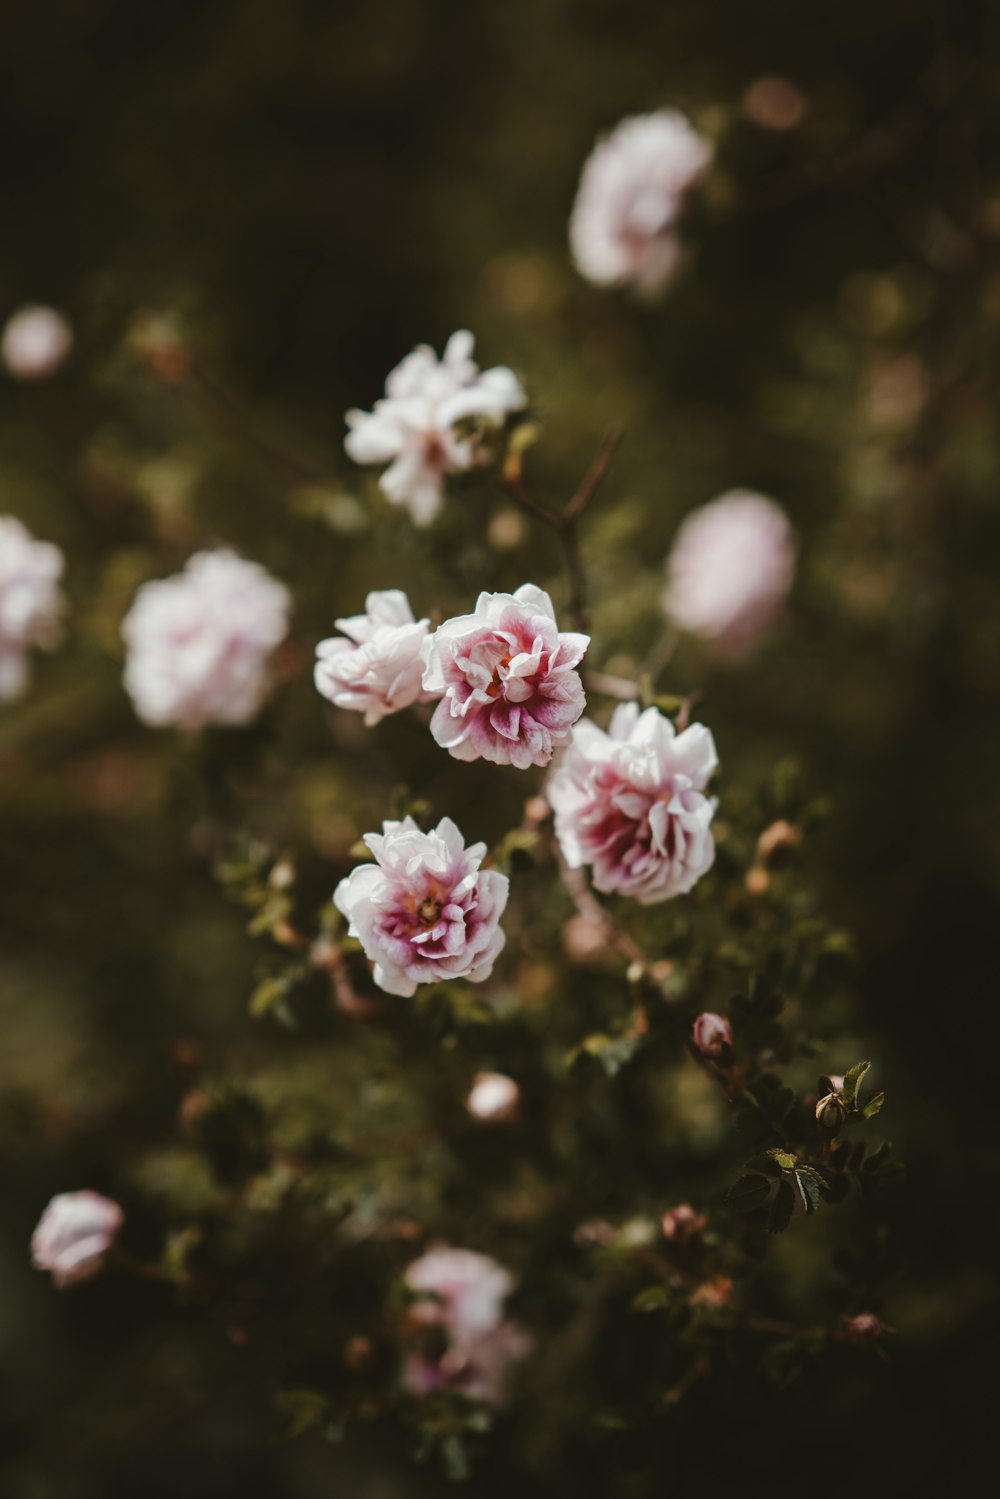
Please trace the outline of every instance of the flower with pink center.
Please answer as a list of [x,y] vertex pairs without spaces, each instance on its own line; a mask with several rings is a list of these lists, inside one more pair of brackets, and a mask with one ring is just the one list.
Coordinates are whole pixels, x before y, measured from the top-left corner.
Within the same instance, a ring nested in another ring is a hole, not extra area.
[[190,558],[183,572],[167,579],[148,582],[140,588],[121,628],[127,647],[125,683],[139,717],[151,726],[173,725],[196,731],[210,724],[238,725],[247,723],[258,713],[270,684],[270,657],[287,634],[290,592],[261,567],[226,550],[199,553]]
[[35,1268],[51,1272],[56,1287],[64,1288],[90,1278],[98,1272],[124,1221],[122,1210],[116,1202],[90,1190],[59,1194],[51,1199],[33,1233],[31,1243],[32,1261]]
[[405,505],[418,525],[430,524],[440,509],[444,476],[469,470],[487,459],[488,450],[482,439],[483,429],[500,428],[511,414],[526,407],[527,397],[515,374],[504,366],[481,371],[473,359],[474,336],[464,329],[450,336],[441,361],[427,344],[418,346],[387,376],[385,397],[377,401],[371,413],[353,409],[347,413],[346,453],[358,464],[387,464],[379,485],[390,502]]
[[364,839],[376,862],[359,866],[336,887],[334,903],[350,922],[349,935],[358,939],[374,965],[374,982],[388,994],[411,997],[418,985],[460,978],[479,983],[488,978],[506,939],[499,921],[508,900],[509,881],[502,873],[479,868],[487,848],[483,842],[467,847],[459,830],[448,817],[429,832],[422,832],[410,816],[400,822],[385,821],[382,834],[367,834]]
[[693,1026],[692,1037],[695,1046],[703,1055],[718,1059],[727,1055],[732,1045],[732,1031],[728,1018],[713,1012],[703,1012],[696,1019]]
[[366,726],[371,727],[386,716],[398,712],[422,698],[422,644],[429,631],[429,619],[415,621],[407,596],[400,589],[369,592],[365,602],[365,613],[335,620],[345,638],[332,637],[318,643],[314,680],[318,691],[338,707],[363,713]]
[[708,167],[712,153],[711,145],[677,111],[665,110],[625,119],[608,135],[599,140],[584,167],[569,226],[570,245],[578,271],[591,282],[603,286],[631,285],[642,297],[655,298],[665,290],[683,261],[683,247],[677,231],[688,194]]
[[631,897],[646,905],[687,893],[710,868],[715,857],[711,826],[717,803],[704,792],[718,761],[710,730],[696,723],[677,733],[672,722],[653,706],[641,713],[637,703],[626,703],[616,709],[607,732],[585,719],[574,729],[571,743],[549,780],[547,793],[555,815],[555,829],[565,861],[572,869],[590,865],[596,889]]
[[[494,1404],[501,1402],[513,1367],[529,1352],[530,1342],[523,1330],[504,1318],[504,1303],[516,1285],[510,1273],[489,1256],[437,1244],[406,1269],[405,1282],[416,1298],[410,1308],[410,1322],[416,1347],[408,1354],[403,1373],[404,1385],[411,1394],[422,1396],[444,1388],[465,1394],[468,1398]],[[426,1345],[419,1346],[422,1335]]]
[[522,585],[514,594],[481,592],[474,613],[447,620],[424,644],[424,690],[442,699],[432,717],[431,730],[436,742],[460,760],[484,759],[521,768],[549,765],[554,749],[568,741],[571,729],[585,707],[585,693],[577,668],[590,642],[588,635],[559,631],[549,594],[531,584]]
[[750,491],[731,491],[690,514],[681,525],[667,563],[668,581],[663,604],[670,619],[681,629],[711,641],[719,651],[735,659],[746,655],[777,615],[791,587],[796,563],[796,541],[791,525],[779,505],[764,496]]
[[63,554],[54,544],[35,540],[18,519],[4,515],[0,520],[0,702],[13,700],[22,694],[29,682],[29,655],[32,647],[52,647],[57,641],[63,599],[58,584],[64,565]]

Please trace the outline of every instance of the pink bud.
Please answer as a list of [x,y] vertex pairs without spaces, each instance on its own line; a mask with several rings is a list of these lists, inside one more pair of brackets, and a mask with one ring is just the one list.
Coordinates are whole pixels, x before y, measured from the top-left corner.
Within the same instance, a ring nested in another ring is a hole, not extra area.
[[886,1329],[878,1317],[869,1311],[842,1319],[841,1325],[844,1338],[849,1342],[857,1346],[863,1346],[877,1341]]
[[57,1195],[51,1199],[36,1227],[31,1240],[32,1261],[36,1268],[50,1271],[57,1287],[64,1288],[89,1278],[97,1273],[123,1222],[123,1212],[117,1203],[93,1191],[83,1190]]
[[700,1236],[707,1225],[707,1218],[688,1204],[681,1204],[665,1213],[660,1221],[664,1237],[675,1243],[682,1244],[688,1243]]
[[732,1045],[732,1033],[730,1023],[725,1017],[713,1012],[704,1012],[695,1019],[693,1030],[693,1040],[696,1047],[703,1055],[718,1059],[727,1055]]
[[466,1106],[470,1114],[483,1122],[498,1123],[510,1121],[516,1115],[521,1091],[516,1082],[508,1076],[498,1073],[484,1072],[477,1076],[467,1099]]

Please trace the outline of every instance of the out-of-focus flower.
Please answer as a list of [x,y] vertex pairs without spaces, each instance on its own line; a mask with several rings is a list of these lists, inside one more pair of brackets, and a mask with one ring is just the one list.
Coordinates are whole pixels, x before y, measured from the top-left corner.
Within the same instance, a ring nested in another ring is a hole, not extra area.
[[790,588],[795,571],[796,541],[786,515],[774,501],[750,491],[731,491],[690,514],[681,525],[667,563],[668,582],[663,604],[669,617],[680,628],[710,640],[723,652],[737,658],[745,653],[776,616]]
[[703,1055],[714,1058],[719,1058],[728,1054],[732,1044],[732,1030],[729,1022],[724,1016],[711,1012],[703,1012],[695,1019],[692,1035],[694,1044]]
[[625,118],[611,133],[600,139],[585,164],[569,225],[570,244],[577,268],[584,277],[597,285],[630,285],[645,297],[654,298],[663,292],[681,264],[682,248],[677,229],[687,194],[707,169],[713,150],[681,114],[667,109],[650,114]]
[[686,1244],[699,1237],[707,1226],[707,1218],[697,1211],[689,1204],[681,1204],[663,1214],[661,1225],[664,1237],[677,1244]]
[[513,1368],[528,1352],[531,1344],[524,1331],[504,1318],[504,1303],[515,1286],[510,1273],[489,1256],[438,1244],[409,1266],[405,1275],[406,1284],[417,1296],[409,1312],[414,1331],[436,1330],[444,1336],[445,1348],[417,1348],[408,1355],[403,1372],[404,1385],[411,1394],[422,1396],[443,1388],[458,1391],[472,1399],[494,1404],[501,1402]]
[[124,680],[140,719],[153,726],[172,725],[196,731],[209,724],[239,725],[249,722],[259,711],[269,686],[271,654],[287,635],[290,592],[257,564],[245,560],[226,550],[199,553],[190,558],[183,572],[167,579],[149,582],[141,586],[121,629],[128,649]]
[[864,1346],[878,1341],[887,1329],[878,1317],[869,1311],[841,1318],[841,1331],[844,1338],[856,1346]]
[[371,413],[353,409],[346,416],[349,431],[344,441],[347,454],[358,464],[389,465],[381,476],[380,487],[391,502],[407,506],[416,524],[429,525],[440,509],[444,475],[467,471],[489,457],[481,432],[502,426],[510,414],[524,408],[528,398],[512,370],[498,366],[481,372],[472,357],[474,335],[464,330],[451,335],[441,361],[427,344],[418,346],[387,376],[385,397],[377,401]]
[[716,802],[703,793],[718,761],[712,736],[706,727],[695,723],[677,735],[673,723],[653,706],[641,713],[636,703],[618,706],[606,733],[588,719],[576,726],[570,746],[549,781],[547,794],[555,812],[555,829],[565,861],[572,868],[591,865],[594,886],[602,892],[627,895],[647,905],[688,892],[714,862],[714,845],[711,828]]
[[57,1287],[64,1288],[85,1280],[97,1273],[124,1220],[122,1209],[115,1201],[89,1190],[58,1194],[50,1200],[33,1233],[31,1243],[32,1260],[35,1267],[50,1272]]
[[590,643],[587,635],[559,631],[550,597],[534,585],[525,583],[513,594],[481,592],[474,613],[447,620],[424,644],[424,690],[441,698],[430,725],[436,742],[460,760],[484,759],[521,768],[550,763],[554,748],[568,742],[570,729],[585,708],[585,695],[577,667]]
[[424,833],[409,816],[401,822],[385,821],[382,834],[368,833],[364,839],[376,862],[359,866],[336,887],[334,903],[350,922],[349,934],[359,940],[374,965],[374,982],[388,994],[411,997],[418,984],[461,978],[477,983],[488,978],[506,939],[499,923],[508,898],[509,880],[497,871],[479,869],[487,848],[483,842],[466,847],[461,832],[449,818],[442,819],[434,830]]
[[5,516],[0,518],[0,702],[15,699],[25,690],[29,677],[29,652],[32,647],[50,647],[56,643],[63,600],[58,584],[64,565],[63,553],[52,543],[36,541],[17,518]]
[[429,630],[429,619],[415,621],[407,596],[400,590],[370,591],[365,600],[365,613],[335,620],[336,625],[346,638],[332,637],[318,643],[314,680],[319,693],[339,707],[364,713],[364,723],[369,727],[421,699],[423,664],[420,650]]
[[757,859],[762,862],[767,861],[784,850],[795,847],[802,841],[802,829],[783,819],[771,823],[760,835],[757,844]]
[[72,329],[64,316],[52,308],[42,305],[26,305],[14,312],[8,320],[0,337],[0,357],[8,371],[15,378],[26,381],[41,380],[55,373],[69,354],[73,341]]
[[775,132],[782,132],[794,129],[802,122],[806,112],[806,100],[800,89],[786,77],[768,75],[757,78],[745,90],[742,101],[743,110],[747,119],[760,128]]
[[731,1299],[734,1287],[732,1279],[724,1275],[718,1275],[697,1286],[690,1296],[690,1305],[708,1310],[719,1310],[725,1307]]
[[503,1074],[485,1071],[476,1077],[465,1104],[470,1114],[484,1122],[507,1122],[516,1115],[520,1097],[520,1089],[513,1079]]

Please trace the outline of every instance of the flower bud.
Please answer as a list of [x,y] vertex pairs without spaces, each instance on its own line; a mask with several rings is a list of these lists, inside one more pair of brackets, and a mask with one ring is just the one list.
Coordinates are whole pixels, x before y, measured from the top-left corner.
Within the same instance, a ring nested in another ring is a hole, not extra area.
[[690,1297],[690,1304],[694,1307],[699,1307],[709,1310],[718,1310],[726,1306],[732,1297],[733,1281],[729,1276],[717,1275],[696,1287]]
[[665,1213],[661,1220],[662,1231],[665,1238],[677,1244],[689,1243],[700,1236],[707,1225],[707,1218],[688,1204],[681,1204]]
[[732,1047],[732,1033],[730,1023],[725,1017],[713,1012],[704,1012],[695,1019],[693,1030],[693,1041],[696,1048],[705,1056],[717,1059],[725,1057]]
[[819,1099],[816,1105],[815,1116],[820,1128],[831,1133],[836,1133],[842,1125],[846,1116],[846,1107],[840,1093],[832,1092]]
[[32,1262],[37,1269],[49,1271],[57,1288],[64,1288],[90,1278],[98,1272],[123,1223],[122,1209],[117,1203],[93,1191],[84,1190],[57,1195],[49,1202],[34,1232],[31,1242]]
[[878,1340],[886,1329],[878,1317],[871,1312],[863,1312],[850,1317],[843,1318],[841,1324],[842,1333],[846,1341],[856,1346],[868,1345]]
[[465,1104],[470,1114],[483,1122],[496,1123],[508,1122],[516,1115],[521,1091],[516,1082],[505,1074],[487,1072],[478,1074]]

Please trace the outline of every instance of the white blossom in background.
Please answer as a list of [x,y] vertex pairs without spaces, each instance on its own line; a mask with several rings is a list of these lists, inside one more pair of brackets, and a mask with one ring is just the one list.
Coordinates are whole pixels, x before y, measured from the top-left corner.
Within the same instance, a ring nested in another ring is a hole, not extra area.
[[415,620],[406,594],[400,590],[371,591],[365,599],[365,613],[334,621],[344,637],[332,637],[318,643],[314,679],[318,691],[336,706],[363,713],[366,726],[373,726],[386,716],[398,712],[424,697],[422,686],[423,667],[421,649],[430,628],[429,619]]
[[409,1313],[416,1344],[423,1328],[445,1334],[445,1349],[416,1347],[408,1355],[402,1375],[405,1388],[419,1397],[443,1389],[458,1391],[469,1398],[493,1404],[501,1403],[515,1365],[530,1351],[530,1341],[523,1331],[504,1317],[504,1303],[516,1285],[510,1273],[489,1256],[437,1244],[406,1269],[405,1283],[416,1296]]
[[663,602],[669,618],[681,629],[710,641],[723,653],[737,659],[747,653],[778,614],[794,579],[797,546],[794,532],[783,510],[773,500],[752,491],[730,491],[688,515],[679,530],[667,562],[667,585]]
[[385,821],[382,833],[364,835],[375,862],[361,865],[337,885],[333,902],[350,923],[349,935],[357,938],[374,965],[374,982],[387,993],[410,998],[419,984],[462,978],[475,983],[487,979],[506,939],[499,922],[508,900],[509,880],[498,872],[479,868],[487,850],[484,842],[467,847],[455,823],[444,817],[433,830],[424,834],[409,816],[402,821]]
[[89,1189],[57,1195],[51,1199],[37,1225],[31,1239],[32,1261],[35,1268],[51,1272],[56,1287],[64,1288],[92,1277],[98,1272],[124,1221],[122,1210],[116,1202]]
[[515,1118],[520,1098],[520,1090],[517,1083],[507,1075],[493,1072],[484,1072],[477,1075],[466,1101],[466,1107],[472,1116],[486,1123],[503,1123]]
[[364,465],[388,465],[380,478],[380,488],[391,502],[406,506],[418,525],[430,524],[441,507],[444,476],[469,470],[489,456],[476,427],[500,427],[511,413],[523,409],[528,400],[518,379],[508,367],[495,367],[481,372],[472,357],[474,335],[464,330],[451,335],[441,360],[427,344],[418,346],[387,376],[385,397],[377,401],[371,413],[353,409],[345,415],[349,429],[344,446],[351,460]]
[[0,358],[8,371],[14,378],[26,381],[40,380],[55,373],[69,354],[73,341],[73,332],[68,322],[57,310],[41,305],[26,305],[14,312],[7,321],[0,336]]
[[677,230],[687,194],[706,170],[712,158],[712,145],[696,132],[684,116],[670,109],[625,119],[609,134],[599,139],[584,168],[569,224],[570,245],[577,268],[588,281],[603,286],[630,286],[647,299],[661,295],[682,263],[683,249]]
[[125,683],[140,718],[149,725],[198,730],[209,724],[234,725],[247,724],[259,711],[270,684],[270,656],[287,635],[291,594],[261,567],[225,549],[192,555],[181,574],[141,585],[121,628],[127,647]]
[[13,700],[25,690],[29,679],[29,652],[34,647],[50,647],[56,643],[64,600],[58,585],[64,566],[63,553],[53,544],[35,540],[18,519],[0,515],[0,702]]
[[513,594],[481,592],[474,613],[447,620],[424,644],[424,689],[441,700],[432,718],[431,731],[437,743],[461,760],[483,759],[520,768],[550,763],[554,749],[568,741],[571,728],[585,708],[585,694],[577,668],[590,642],[589,635],[559,631],[550,595],[532,584],[524,584]]
[[649,905],[688,892],[713,864],[715,851],[711,829],[716,803],[704,793],[718,760],[712,736],[706,727],[694,723],[678,734],[672,722],[653,706],[641,713],[636,702],[617,707],[607,733],[588,719],[575,726],[571,743],[548,781],[547,795],[555,813],[555,832],[569,868],[591,867],[593,884],[600,892],[622,894]]

